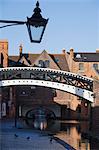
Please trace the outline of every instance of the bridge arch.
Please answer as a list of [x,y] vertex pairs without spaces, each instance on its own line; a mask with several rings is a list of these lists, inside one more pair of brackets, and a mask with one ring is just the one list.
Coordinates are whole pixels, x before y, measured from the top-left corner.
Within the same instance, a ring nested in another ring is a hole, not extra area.
[[45,107],[41,106],[43,107],[37,107],[26,112],[26,118],[33,119],[33,116],[38,119],[38,117],[40,117],[40,115],[44,117],[42,117],[41,118],[45,117],[44,118],[46,119],[55,119],[56,117],[55,113],[51,110],[49,108]]
[[21,85],[30,85],[41,86],[58,89],[59,90],[65,91],[83,98],[91,102],[95,101],[94,100],[93,93],[93,80],[84,76],[82,76],[78,74],[73,73],[59,70],[45,68],[29,67],[9,67],[7,68],[0,68],[0,76],[1,80],[0,83],[0,87],[7,86],[11,86],[16,85],[14,86]]
[[56,118],[56,116],[54,112],[46,107],[40,106],[38,107],[36,107],[26,112],[25,120],[27,125],[30,126],[35,127],[33,128],[38,128],[42,129],[41,123],[42,125],[43,123],[43,129],[46,129],[48,126],[53,124]]

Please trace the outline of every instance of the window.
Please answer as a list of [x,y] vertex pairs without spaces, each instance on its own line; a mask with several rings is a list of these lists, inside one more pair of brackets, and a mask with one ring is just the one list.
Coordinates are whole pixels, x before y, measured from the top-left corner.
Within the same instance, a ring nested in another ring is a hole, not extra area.
[[59,59],[57,58],[55,58],[55,62],[58,63],[59,61]]
[[43,60],[39,60],[39,67],[44,67],[44,61]]
[[53,96],[56,97],[57,95],[57,93],[55,89],[52,89]]
[[83,63],[79,63],[79,70],[84,70],[84,64]]
[[97,70],[99,70],[99,64],[93,64],[93,67]]
[[39,60],[39,67],[41,67],[45,68],[49,67],[50,61],[48,60],[42,61],[44,60]]
[[50,61],[49,60],[45,60],[45,62],[44,63],[46,68],[48,68],[50,63]]

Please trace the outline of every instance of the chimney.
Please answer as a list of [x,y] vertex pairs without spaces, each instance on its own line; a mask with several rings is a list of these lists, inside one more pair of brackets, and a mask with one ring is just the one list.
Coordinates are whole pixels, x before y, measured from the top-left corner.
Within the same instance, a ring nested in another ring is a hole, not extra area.
[[19,47],[20,58],[22,56],[22,52],[23,48],[21,43]]
[[74,49],[72,48],[70,48],[70,54],[71,58],[74,58]]
[[62,53],[65,54],[66,54],[66,52],[65,48],[63,48]]
[[4,66],[2,67],[7,67],[8,65],[8,41],[6,40],[0,40],[0,63]]
[[99,49],[96,49],[96,53],[99,53]]

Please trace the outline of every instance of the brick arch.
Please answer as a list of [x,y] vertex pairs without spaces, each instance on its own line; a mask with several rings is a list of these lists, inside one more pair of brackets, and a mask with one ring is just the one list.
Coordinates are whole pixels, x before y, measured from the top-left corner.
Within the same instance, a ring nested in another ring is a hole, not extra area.
[[[30,110],[26,112],[25,118],[27,118],[25,120],[27,125],[29,126],[33,126],[36,128],[40,128],[41,130],[40,126],[40,122],[43,122],[44,123],[45,121],[46,127],[43,128],[46,128],[47,127],[47,123],[49,122],[52,123],[56,118],[56,116],[54,112],[48,108],[43,106],[39,106],[37,107],[36,107],[32,109],[30,109]],[[35,127],[35,122],[36,120],[36,123],[39,123],[39,126],[38,127]]]
[[28,111],[27,110],[26,117],[26,118],[31,117],[29,118],[33,117],[30,115],[34,114],[36,118],[36,115],[40,115],[40,112],[42,116],[43,114],[46,118],[47,119],[51,119],[49,118],[53,119],[57,118],[56,117],[55,113],[51,110],[49,108],[42,106],[38,106],[40,107],[36,107]]

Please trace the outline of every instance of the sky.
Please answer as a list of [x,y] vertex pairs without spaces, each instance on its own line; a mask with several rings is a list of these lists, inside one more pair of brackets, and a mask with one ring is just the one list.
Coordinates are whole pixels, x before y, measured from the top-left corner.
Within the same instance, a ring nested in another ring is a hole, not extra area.
[[[99,0],[39,0],[41,11],[42,9],[42,15],[45,19],[49,18],[49,20],[44,33],[41,43],[31,43],[29,37],[26,25],[21,25],[0,29],[0,40],[5,39],[7,39],[9,43],[9,55],[18,55],[19,53],[19,45],[22,44],[23,46],[23,53],[40,53],[44,50],[45,50],[49,53],[62,53],[62,49],[66,49],[66,51],[69,51],[71,47],[74,48],[75,53],[76,52],[95,52],[97,48],[98,50],[99,48]],[[26,21],[28,17],[26,16],[31,17],[37,1],[35,0],[0,0],[0,20],[13,20]],[[0,26],[5,25],[0,23]]]

